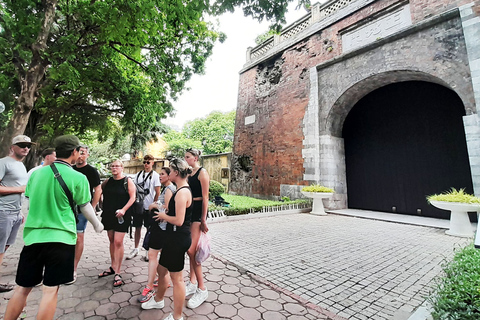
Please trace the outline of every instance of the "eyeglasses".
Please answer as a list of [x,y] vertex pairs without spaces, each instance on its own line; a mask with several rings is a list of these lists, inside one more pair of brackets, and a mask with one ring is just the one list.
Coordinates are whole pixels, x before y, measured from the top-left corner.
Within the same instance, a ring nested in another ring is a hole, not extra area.
[[26,148],[30,149],[31,148],[31,144],[25,143],[19,143],[15,145],[20,148]]
[[143,161],[143,164],[150,164],[152,162],[148,161]]
[[111,165],[110,168],[120,168],[123,166],[119,165]]

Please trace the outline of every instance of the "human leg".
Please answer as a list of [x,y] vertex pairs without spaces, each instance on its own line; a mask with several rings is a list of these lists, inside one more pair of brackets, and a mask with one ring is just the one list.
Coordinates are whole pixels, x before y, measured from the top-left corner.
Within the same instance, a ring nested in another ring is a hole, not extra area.
[[187,252],[189,257],[190,267],[190,282],[193,284],[197,283],[197,287],[203,290],[205,289],[203,278],[202,269],[201,265],[197,264],[195,261],[195,257],[197,246],[199,240],[200,234],[200,222],[193,222],[190,229],[191,231],[192,244],[191,245]]
[[141,305],[142,309],[162,309],[164,306],[164,298],[165,292],[168,286],[168,282],[166,280],[166,275],[168,274],[168,270],[164,267],[159,264],[158,263],[157,272],[159,276],[158,287],[157,286],[156,294],[152,298],[145,302]]
[[52,287],[43,285],[42,298],[40,302],[36,320],[49,320],[53,319],[55,314],[58,296],[58,292],[59,286],[54,286]]
[[22,311],[25,306],[27,298],[32,289],[31,287],[27,288],[28,287],[17,286],[12,297],[10,299],[7,306],[4,317],[5,320],[17,320],[20,315]]
[[134,214],[133,217],[133,222],[132,227],[136,228],[135,229],[134,234],[134,249],[130,252],[126,258],[128,260],[132,259],[139,254],[139,246],[141,237],[143,221],[143,215],[141,214]]
[[151,288],[153,288],[153,286],[155,279],[157,275],[158,257],[160,250],[156,250],[151,248],[148,251],[149,258],[148,267],[148,272],[147,285]]
[[178,272],[171,272],[170,275],[173,285],[173,304],[174,302],[173,315],[174,319],[180,319],[182,316],[183,307],[185,298],[185,284],[183,280],[183,271]]
[[124,248],[123,244],[125,233],[121,232],[115,232],[114,237],[114,245],[115,249],[114,250],[114,254],[115,258],[113,264],[112,262],[112,267],[115,271],[116,275],[114,279],[114,286],[119,286],[123,284],[123,280],[121,278],[116,276],[119,275],[121,271],[121,264],[123,260],[124,252]]
[[[3,261],[4,255],[6,251],[10,245],[14,244],[17,234],[22,222],[20,211],[0,211],[0,266]],[[13,285],[5,284],[0,284],[0,293],[5,292],[11,291],[14,287]]]
[[75,250],[75,255],[74,270],[76,273],[78,265],[78,264],[80,260],[83,253],[84,245],[84,238],[87,222],[87,220],[83,214],[79,214],[78,217],[79,222],[78,222],[76,227],[77,229],[77,238]]

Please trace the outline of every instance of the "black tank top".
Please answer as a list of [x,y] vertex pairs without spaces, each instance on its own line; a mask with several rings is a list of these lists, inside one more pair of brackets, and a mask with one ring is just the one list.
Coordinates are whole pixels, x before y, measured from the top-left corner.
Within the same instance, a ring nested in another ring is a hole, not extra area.
[[103,189],[102,193],[104,198],[103,203],[103,211],[108,214],[114,214],[116,210],[120,209],[125,206],[125,204],[129,201],[130,197],[127,190],[125,188],[125,180],[127,177],[121,178],[123,179],[115,180],[112,176],[107,182]]
[[198,178],[199,174],[203,167],[200,167],[194,175],[188,177],[188,183],[191,189],[192,194],[193,198],[203,197],[202,196],[202,189],[201,184]]
[[[171,232],[173,231],[186,233],[190,233],[191,218],[193,206],[193,201],[192,201],[190,206],[186,209],[184,222],[183,222],[182,226],[176,226],[172,224],[168,223],[167,222],[167,226],[166,230]],[[186,188],[191,192],[191,190],[187,185],[176,190],[173,194],[169,202],[167,215],[170,216],[176,216],[175,207],[175,199],[177,194],[181,189]]]

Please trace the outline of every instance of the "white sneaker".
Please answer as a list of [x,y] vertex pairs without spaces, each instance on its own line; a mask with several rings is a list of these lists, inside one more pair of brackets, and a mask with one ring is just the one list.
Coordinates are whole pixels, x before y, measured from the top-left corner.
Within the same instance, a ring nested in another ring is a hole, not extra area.
[[206,287],[205,290],[202,290],[198,288],[194,295],[190,298],[187,304],[187,307],[191,309],[197,308],[199,306],[208,298],[208,291]]
[[126,258],[126,260],[128,260],[132,259],[138,255],[139,251],[138,247],[137,249],[136,247],[135,250],[134,248]]
[[184,318],[182,317],[178,319],[174,319],[173,314],[169,314],[169,316],[163,319],[166,320],[183,320]]
[[164,304],[164,300],[159,301],[155,301],[155,297],[150,298],[148,301],[141,304],[142,309],[148,310],[149,309],[160,309],[164,308],[165,302]]
[[188,296],[194,294],[197,290],[197,285],[199,284],[194,284],[189,281],[188,282],[186,285],[186,296]]

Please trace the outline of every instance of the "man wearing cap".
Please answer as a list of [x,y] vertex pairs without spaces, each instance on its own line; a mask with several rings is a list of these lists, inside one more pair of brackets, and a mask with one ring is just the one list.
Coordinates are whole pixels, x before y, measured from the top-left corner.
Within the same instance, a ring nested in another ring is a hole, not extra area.
[[[95,209],[100,199],[102,191],[101,186],[100,176],[97,169],[87,163],[87,160],[89,156],[89,151],[88,146],[81,146],[79,152],[80,154],[76,161],[76,164],[73,169],[85,175],[89,183],[91,196],[92,198],[91,203],[93,208]],[[76,271],[83,252],[84,246],[84,237],[87,224],[87,220],[81,213],[78,215],[77,232],[77,239],[75,251],[74,278],[72,283],[76,281],[77,273]]]
[[[102,224],[97,218],[93,208],[90,203],[90,194],[88,180],[84,175],[74,170],[71,165],[75,163],[79,155],[80,142],[76,136],[66,135],[55,138],[54,143],[57,159],[52,165],[41,168],[32,173],[25,190],[25,194],[30,200],[30,206],[24,229],[23,236],[25,245],[22,250],[18,264],[16,278],[17,286],[6,308],[4,319],[9,320],[17,319],[24,307],[28,296],[32,289],[43,281],[42,297],[37,314],[37,319],[53,319],[56,309],[59,285],[73,281],[75,249],[77,235],[76,230],[76,219],[67,195],[60,183],[61,178],[73,199],[87,219],[91,222],[96,232],[100,232],[104,229]],[[53,166],[59,172],[55,175]]]
[[[24,135],[19,135],[13,138],[9,156],[0,159],[0,266],[6,250],[14,243],[21,224],[24,218],[21,212],[21,204],[22,194],[25,190],[28,178],[25,166],[22,162],[28,154],[33,143],[29,137]],[[6,292],[13,289],[13,285],[0,284],[0,292]]]

